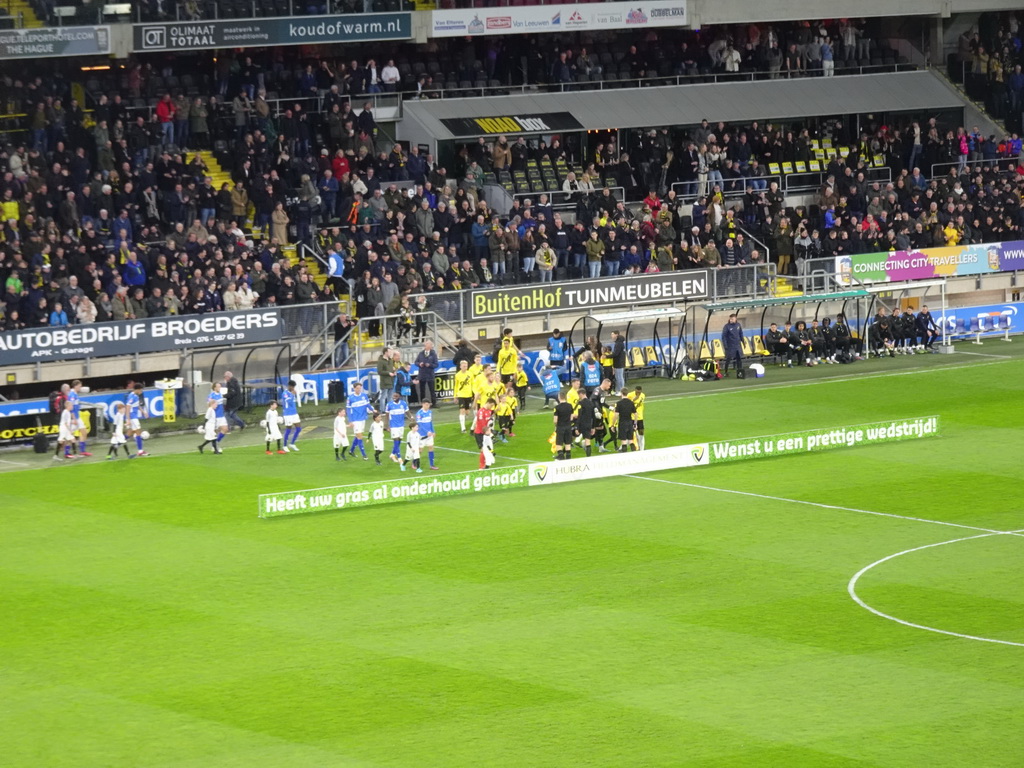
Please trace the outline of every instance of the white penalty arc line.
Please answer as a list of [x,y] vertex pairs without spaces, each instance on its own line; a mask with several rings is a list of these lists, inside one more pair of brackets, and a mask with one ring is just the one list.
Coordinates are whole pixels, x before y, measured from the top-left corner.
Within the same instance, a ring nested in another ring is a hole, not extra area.
[[877,566],[899,557],[920,551],[965,541],[1002,535],[1021,536],[1021,531],[1003,531],[986,533],[930,544],[909,549],[893,554],[869,564],[856,573],[851,579],[848,584],[847,590],[853,601],[866,610],[879,617],[908,627],[969,640],[1019,647],[1024,647],[1024,643],[972,635],[951,631],[907,621],[883,612],[867,604],[856,592],[856,586],[859,579],[865,574]]

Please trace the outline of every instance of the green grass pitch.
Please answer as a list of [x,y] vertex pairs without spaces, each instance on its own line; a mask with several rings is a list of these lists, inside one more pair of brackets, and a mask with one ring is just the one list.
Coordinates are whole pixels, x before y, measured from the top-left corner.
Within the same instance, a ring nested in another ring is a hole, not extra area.
[[[662,766],[910,767],[1021,766],[1024,754],[1024,536],[1002,533],[1024,529],[1024,350],[1019,343],[959,347],[985,355],[924,356],[791,371],[770,368],[766,379],[709,383],[651,381],[647,410],[648,448],[939,413],[940,438],[652,474],[271,520],[256,518],[256,494],[400,476],[395,465],[334,461],[325,423],[302,435],[299,455],[265,456],[254,429],[228,436],[223,456],[198,455],[195,435],[151,440],[152,458],[49,466],[50,457],[4,453],[0,478],[0,765],[36,768],[326,766],[351,768],[546,768]],[[549,458],[550,413],[538,414],[533,400],[509,446],[499,446],[500,463]],[[450,406],[441,409],[438,460],[444,471],[476,467],[473,440],[458,433]],[[854,602],[847,590],[851,577],[866,566],[902,551],[861,575],[855,594],[872,608],[902,621],[957,634],[940,634],[879,617]]]

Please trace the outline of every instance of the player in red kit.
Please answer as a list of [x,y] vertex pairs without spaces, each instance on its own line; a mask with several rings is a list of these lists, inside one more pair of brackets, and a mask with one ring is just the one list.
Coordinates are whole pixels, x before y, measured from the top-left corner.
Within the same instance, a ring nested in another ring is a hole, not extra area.
[[491,425],[494,413],[495,403],[494,398],[488,398],[480,407],[477,411],[474,420],[473,432],[478,446],[482,451],[483,446],[484,436],[487,430]]

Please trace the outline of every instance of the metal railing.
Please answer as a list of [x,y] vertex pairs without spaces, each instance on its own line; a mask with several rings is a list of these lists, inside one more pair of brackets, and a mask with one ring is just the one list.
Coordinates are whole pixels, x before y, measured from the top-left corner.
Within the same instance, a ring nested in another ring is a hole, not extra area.
[[731,199],[743,196],[746,192],[748,183],[754,183],[755,189],[766,190],[773,180],[779,183],[780,189],[784,189],[784,177],[780,175],[749,176],[702,182],[698,180],[678,182],[672,184],[671,189],[676,191],[680,199],[706,196],[717,190],[722,192],[724,198]]
[[[533,203],[532,207],[539,205],[539,196],[548,195],[548,205],[554,210],[571,210],[575,208],[579,199],[580,192],[568,193],[558,189],[556,190],[546,190],[534,192],[514,192],[511,197],[522,201],[528,199]],[[621,186],[608,187],[616,202],[628,203],[626,196],[626,188]],[[585,193],[600,202],[603,191],[606,187],[600,186],[593,192]]]

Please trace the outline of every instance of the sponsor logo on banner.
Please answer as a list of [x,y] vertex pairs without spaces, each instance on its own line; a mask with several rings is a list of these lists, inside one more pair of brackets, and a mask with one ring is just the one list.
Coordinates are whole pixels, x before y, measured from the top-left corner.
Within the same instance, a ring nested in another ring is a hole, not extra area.
[[411,13],[356,14],[335,16],[289,17],[219,21],[185,22],[171,22],[164,24],[141,24],[133,26],[133,42],[135,51],[188,50],[211,48],[338,43],[372,40],[406,40],[412,37]]
[[0,355],[5,363],[13,365],[53,360],[116,356],[134,352],[147,353],[206,346],[231,345],[279,340],[282,332],[278,308],[270,308],[237,312],[222,312],[199,316],[164,317],[56,328],[30,329],[0,333]]
[[564,284],[555,283],[500,289],[475,290],[469,293],[470,317],[476,320],[575,310],[587,310],[617,306],[661,302],[683,301],[707,296],[708,274],[706,270],[688,270],[590,280]]
[[1024,269],[1024,240],[981,244],[967,244],[955,246],[946,246],[916,250],[862,254],[836,257],[835,268],[837,279],[845,285],[851,285],[851,278],[859,282],[892,282],[983,274]]
[[0,30],[0,59],[34,58],[98,55],[102,55],[111,53],[110,38],[110,28],[106,26],[78,26],[76,27],[12,29]]
[[553,112],[551,113],[527,114],[473,118],[441,118],[442,124],[456,136],[477,136],[481,134],[508,134],[557,132],[582,129],[583,125],[569,112]]
[[684,26],[688,23],[687,0],[653,0],[641,6],[627,2],[605,2],[592,4],[533,5],[505,7],[491,11],[481,9],[470,12],[458,9],[432,11],[431,28],[433,37],[461,36],[466,34],[479,35],[557,31],[563,28],[582,30],[606,30],[642,26]]
[[626,453],[614,453],[592,457],[542,463],[530,466],[529,485],[534,486],[555,484],[580,480],[612,477],[636,473],[691,467],[709,464],[707,444],[679,446]]

